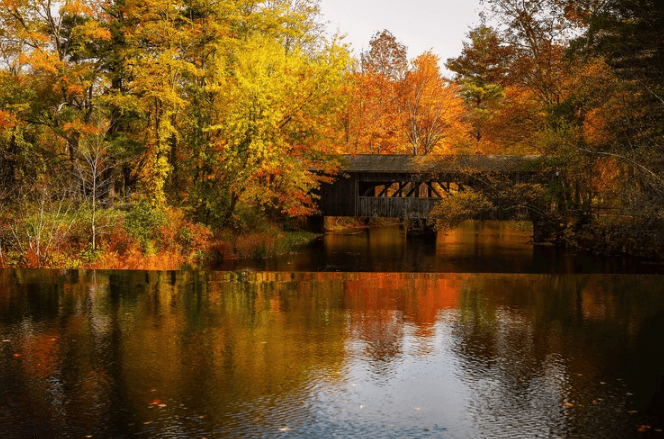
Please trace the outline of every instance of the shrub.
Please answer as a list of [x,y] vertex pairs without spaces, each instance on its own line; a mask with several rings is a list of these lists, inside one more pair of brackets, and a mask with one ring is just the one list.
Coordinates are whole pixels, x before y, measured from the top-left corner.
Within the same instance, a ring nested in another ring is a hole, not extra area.
[[148,252],[153,247],[151,243],[160,227],[166,222],[167,217],[165,212],[159,209],[153,207],[147,203],[143,202],[136,205],[127,213],[124,219],[124,229],[128,234],[138,240],[144,252]]

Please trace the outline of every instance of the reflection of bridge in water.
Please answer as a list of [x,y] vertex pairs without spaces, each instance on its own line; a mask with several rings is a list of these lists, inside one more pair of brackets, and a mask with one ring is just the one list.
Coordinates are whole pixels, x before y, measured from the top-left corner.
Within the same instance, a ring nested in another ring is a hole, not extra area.
[[321,216],[365,217],[382,217],[424,221],[428,219],[433,208],[444,198],[463,191],[466,187],[481,188],[486,177],[491,175],[508,184],[532,181],[542,175],[538,165],[540,156],[435,156],[421,157],[409,155],[359,155],[344,157],[341,172],[331,184],[323,184],[320,189],[319,209]]

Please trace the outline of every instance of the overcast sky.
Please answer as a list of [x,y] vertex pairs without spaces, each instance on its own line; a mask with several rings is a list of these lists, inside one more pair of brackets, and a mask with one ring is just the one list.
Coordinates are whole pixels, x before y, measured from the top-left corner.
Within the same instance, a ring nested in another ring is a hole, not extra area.
[[345,41],[350,43],[356,55],[368,49],[370,40],[375,32],[387,29],[402,43],[408,48],[408,58],[412,59],[429,49],[441,58],[441,68],[446,60],[460,55],[463,41],[469,30],[479,24],[479,0],[321,0],[320,4],[324,18],[328,22],[328,29],[331,35],[337,30],[341,33],[347,35]]

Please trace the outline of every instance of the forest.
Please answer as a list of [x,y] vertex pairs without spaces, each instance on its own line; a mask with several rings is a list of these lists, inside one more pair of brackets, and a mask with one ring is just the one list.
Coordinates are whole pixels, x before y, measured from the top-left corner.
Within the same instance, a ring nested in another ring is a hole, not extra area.
[[[172,268],[214,257],[240,257],[287,250],[305,236],[282,234],[316,209],[315,189],[334,175],[340,154],[413,154],[435,160],[437,155],[490,154],[541,155],[546,165],[566,170],[546,187],[512,187],[500,196],[539,206],[547,205],[556,222],[661,231],[664,220],[664,3],[654,0],[483,0],[482,25],[470,30],[458,57],[444,61],[430,51],[412,57],[390,30],[376,31],[366,51],[355,57],[341,35],[327,35],[318,0],[0,0],[0,266],[136,268]],[[453,203],[462,212],[487,204],[475,193]]]

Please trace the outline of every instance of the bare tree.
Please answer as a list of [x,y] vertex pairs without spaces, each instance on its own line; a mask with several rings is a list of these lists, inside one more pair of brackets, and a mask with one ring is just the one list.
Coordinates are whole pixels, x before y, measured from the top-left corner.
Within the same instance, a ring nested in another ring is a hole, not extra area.
[[118,164],[110,151],[109,145],[101,135],[94,135],[87,138],[84,146],[80,149],[79,154],[78,178],[80,179],[84,199],[90,203],[90,218],[91,248],[93,252],[97,250],[98,235],[100,230],[104,227],[99,224],[98,212],[101,200],[107,197],[112,188],[113,182],[111,177],[113,168]]

